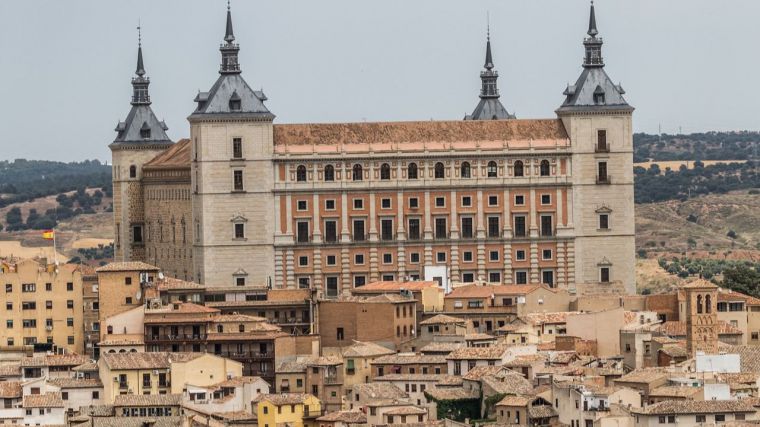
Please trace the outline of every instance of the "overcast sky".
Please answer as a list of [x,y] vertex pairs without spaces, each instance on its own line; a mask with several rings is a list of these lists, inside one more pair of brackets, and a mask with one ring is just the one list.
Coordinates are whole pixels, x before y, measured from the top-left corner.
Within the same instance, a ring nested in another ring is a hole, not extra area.
[[[587,0],[232,0],[232,10],[243,75],[253,88],[263,88],[276,123],[460,119],[476,106],[485,47],[486,13],[490,12],[493,51],[503,103],[520,118],[551,118],[563,99],[562,90],[581,73],[582,41],[588,22]],[[224,0],[1,0],[0,11],[0,160],[17,158],[63,160],[110,159],[108,144],[115,138],[114,126],[128,114],[137,45],[135,26],[142,22],[144,53],[154,111],[169,124],[169,135],[175,140],[190,135],[186,118],[194,108],[193,100],[198,90],[207,91],[217,78],[226,7]],[[660,123],[664,132],[719,130],[758,130],[760,11],[760,0],[597,0],[597,17],[608,75],[627,90],[626,98],[635,108],[635,130],[656,133]]]

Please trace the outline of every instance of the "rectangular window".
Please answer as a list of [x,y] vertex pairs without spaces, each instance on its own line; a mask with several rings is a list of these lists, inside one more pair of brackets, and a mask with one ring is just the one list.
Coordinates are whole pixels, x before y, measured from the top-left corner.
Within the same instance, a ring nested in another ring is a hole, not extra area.
[[497,216],[489,216],[488,219],[488,237],[492,238],[496,238],[500,237],[500,218]]
[[416,209],[419,207],[419,203],[418,198],[414,197],[412,197],[408,199],[408,205],[410,209]]
[[308,277],[301,277],[298,279],[298,283],[299,289],[309,289],[310,287],[310,278]]
[[242,223],[236,223],[238,224],[234,224],[234,235],[236,239],[241,239],[245,238],[245,225]]
[[353,221],[353,241],[365,241],[365,233],[364,220],[357,219]]
[[243,171],[241,170],[236,170],[234,171],[233,172],[233,190],[236,191],[242,191],[244,190],[243,179]]
[[74,319],[72,318],[67,318],[67,326],[69,327],[73,327],[74,325]]
[[605,230],[609,229],[609,218],[608,214],[600,214],[599,217],[599,229]]
[[462,238],[473,238],[473,217],[462,217],[461,220],[461,230],[460,230]]
[[32,301],[30,302],[22,302],[22,310],[36,310],[36,302]]
[[554,281],[554,277],[553,273],[555,273],[551,270],[545,270],[543,271],[542,272],[542,283],[548,285],[549,287],[553,287]]
[[324,228],[325,228],[325,241],[329,243],[337,242],[337,222],[334,220],[326,220]]
[[488,197],[488,206],[498,206],[498,196],[492,195]]
[[435,219],[435,237],[439,239],[445,239],[448,237],[447,222],[447,218],[440,217]]
[[437,252],[436,256],[437,262],[441,263],[445,263],[446,261],[446,252]]
[[45,290],[48,291],[52,291],[52,283],[46,283],[45,286]]
[[408,228],[407,232],[409,240],[420,240],[420,218],[408,218]]
[[242,139],[240,138],[233,138],[233,143],[232,141],[233,149],[233,158],[238,159],[242,158],[243,157],[242,152]]
[[11,302],[7,302],[6,305],[6,310],[13,310],[13,303]]
[[394,281],[395,279],[394,275],[392,274],[383,274],[381,278],[382,281]]
[[445,207],[445,198],[443,197],[436,197],[435,200],[435,206],[438,207]]
[[525,204],[525,196],[521,194],[517,194],[519,195],[515,195],[515,202],[514,204],[518,206],[521,206]]
[[8,329],[12,329],[13,327],[13,320],[11,319],[7,319],[6,322],[6,326]]
[[472,205],[472,201],[470,196],[463,196],[461,199],[461,203],[462,207],[471,207]]
[[366,277],[364,276],[354,276],[354,287],[360,287],[365,285],[366,283]]
[[66,285],[67,291],[73,291],[74,289],[74,284],[72,282],[68,282]]
[[330,276],[326,278],[326,295],[329,297],[337,297],[338,295],[338,278],[334,276]]
[[299,260],[298,262],[299,266],[303,266],[302,267],[310,265],[309,264],[309,260],[308,256],[299,256]]
[[472,273],[463,273],[462,276],[462,282],[465,283],[470,283],[474,282],[474,274]]
[[381,199],[381,209],[391,209],[391,199],[389,198],[385,198]]
[[515,259],[518,261],[522,261],[526,260],[526,251],[524,250],[516,250],[515,255]]
[[472,262],[473,260],[473,253],[470,251],[464,251],[463,254],[463,262]]
[[336,256],[334,255],[327,255],[326,258],[326,265],[331,266],[337,265],[336,264]]
[[[715,417],[715,422],[725,422],[725,415],[723,414],[716,414]],[[675,422],[675,420],[672,421]]]
[[514,217],[514,237],[526,237],[526,217],[521,215]]
[[308,202],[305,200],[298,200],[297,203],[297,211],[306,211],[308,208]]
[[598,171],[597,182],[600,183],[608,183],[610,182],[607,170],[607,162],[598,162]]
[[11,284],[7,284],[6,283],[5,288],[6,293],[11,293],[12,291],[13,285]]
[[383,256],[383,264],[392,264],[393,261],[392,260],[393,257],[391,253],[384,253]]
[[541,204],[544,205],[550,205],[551,203],[551,195],[547,194],[542,194],[541,197]]
[[363,199],[359,198],[355,198],[357,199],[353,199],[353,205],[355,210],[362,210],[363,208]]
[[551,260],[552,258],[552,250],[550,249],[546,249],[542,250],[542,259],[545,260]]
[[245,286],[246,281],[245,277],[237,277],[236,276],[235,281],[236,286]]
[[335,200],[333,199],[327,199],[329,200],[325,200],[325,210],[329,210],[331,211],[336,209],[335,206]]
[[600,282],[604,283],[608,283],[610,280],[610,268],[608,267],[601,267],[600,270]]
[[553,231],[552,222],[553,224],[552,216],[548,215],[542,215],[541,218],[541,236],[551,236],[553,235]]
[[489,251],[489,260],[493,262],[494,261],[499,261],[499,251]]
[[360,254],[355,254],[354,259],[354,263],[358,265],[363,265],[364,263],[364,254],[358,253]]
[[420,254],[416,252],[412,252],[411,254],[410,252],[410,263],[411,263],[415,264],[420,262]]
[[134,225],[133,227],[132,225],[132,242],[138,244],[143,242],[143,239],[142,226],[138,225]]
[[305,243],[309,242],[310,238],[309,233],[309,221],[297,221],[297,243]]
[[492,283],[501,283],[501,273],[499,272],[489,272],[489,282]]
[[381,239],[386,241],[393,240],[394,236],[393,229],[393,219],[381,219]]
[[74,304],[73,300],[67,300],[67,307],[68,309],[72,309],[74,308]]
[[600,129],[598,130],[597,131],[597,144],[596,148],[597,148],[596,152],[608,152],[609,150],[607,143],[607,134],[606,130]]
[[517,271],[515,274],[515,280],[516,284],[527,284],[527,272],[525,271]]

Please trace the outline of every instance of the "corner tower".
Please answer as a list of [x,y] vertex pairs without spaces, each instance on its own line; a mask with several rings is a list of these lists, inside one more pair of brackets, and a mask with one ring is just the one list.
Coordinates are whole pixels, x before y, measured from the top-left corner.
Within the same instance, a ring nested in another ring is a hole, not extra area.
[[273,201],[273,114],[263,105],[266,98],[262,92],[253,90],[242,77],[238,58],[240,47],[235,41],[230,8],[228,3],[224,41],[220,47],[221,61],[218,79],[208,92],[200,92],[195,99],[196,109],[188,118],[191,129],[191,164],[195,278],[206,286],[257,285],[267,284],[273,276],[274,266],[273,238],[274,234]]
[[133,93],[131,103],[132,107],[125,120],[118,122],[116,128],[117,136],[109,146],[112,156],[113,208],[115,245],[114,261],[142,261],[145,257],[145,232],[143,202],[142,173],[143,165],[170,146],[172,142],[166,134],[167,127],[164,122],[158,120],[151,107],[149,91],[150,80],[146,75],[141,44],[140,30],[138,26],[138,49],[135,75],[132,79]]
[[484,70],[480,72],[481,84],[480,100],[472,114],[465,116],[465,120],[492,120],[515,119],[514,115],[509,113],[500,101],[500,96],[497,84],[498,73],[494,68],[491,49],[490,34],[490,24],[487,33],[486,53],[485,57]]
[[563,122],[571,139],[572,149],[572,219],[575,231],[574,248],[568,251],[575,255],[575,269],[571,272],[570,287],[574,282],[580,287],[609,287],[613,284],[622,285],[627,293],[632,294],[636,292],[634,275],[635,259],[633,163],[632,136],[632,114],[634,109],[623,98],[624,91],[620,85],[613,83],[605,71],[602,50],[603,41],[598,32],[594,5],[592,0],[587,35],[583,42],[585,53],[582,73],[574,84],[568,85],[564,92],[565,100],[556,112]]

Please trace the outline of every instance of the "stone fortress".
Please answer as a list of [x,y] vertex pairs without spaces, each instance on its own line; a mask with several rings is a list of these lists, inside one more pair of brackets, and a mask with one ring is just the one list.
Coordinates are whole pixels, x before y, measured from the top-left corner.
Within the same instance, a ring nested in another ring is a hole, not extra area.
[[131,110],[124,121],[118,123],[112,145],[116,261],[144,261],[162,268],[167,274],[213,287],[268,285],[277,288],[311,288],[324,297],[347,295],[351,289],[377,280],[412,280],[424,278],[456,283],[540,284],[582,292],[587,289],[634,293],[634,208],[632,154],[632,107],[623,99],[624,90],[606,75],[593,3],[584,48],[583,70],[575,83],[567,86],[554,119],[517,119],[501,104],[489,35],[479,104],[464,120],[372,123],[274,124],[275,115],[265,107],[266,95],[251,88],[242,75],[229,7],[218,78],[209,91],[197,93],[195,110],[189,115],[190,138],[174,142],[166,134],[167,127],[152,111],[141,44],[138,55]]

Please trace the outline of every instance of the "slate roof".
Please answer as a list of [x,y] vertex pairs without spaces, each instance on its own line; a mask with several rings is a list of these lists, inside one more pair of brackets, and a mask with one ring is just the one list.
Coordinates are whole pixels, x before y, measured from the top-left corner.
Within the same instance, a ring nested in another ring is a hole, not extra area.
[[[263,120],[273,120],[275,116],[263,105],[267,98],[262,91],[256,91],[251,88],[239,73],[232,74],[221,74],[210,90],[206,92],[199,92],[194,101],[197,103],[197,108],[188,119],[202,118],[207,115],[229,115],[253,117]],[[234,96],[240,100],[241,109],[232,111],[229,100]]]
[[[141,145],[145,144],[154,145],[170,145],[172,142],[166,133],[168,126],[162,121],[158,120],[152,109],[149,105],[142,104],[140,105],[133,105],[125,120],[118,122],[115,129],[117,136],[114,141],[114,145]],[[150,129],[150,138],[141,138],[141,131],[144,129]]]
[[[564,112],[596,110],[607,110],[632,112],[633,108],[627,102],[623,96],[625,92],[622,87],[618,84],[613,83],[602,67],[594,67],[590,68],[584,68],[574,85],[569,85],[563,93],[566,97],[560,108],[556,111],[559,113]],[[604,94],[605,102],[601,104],[594,103],[594,94],[600,91]]]

